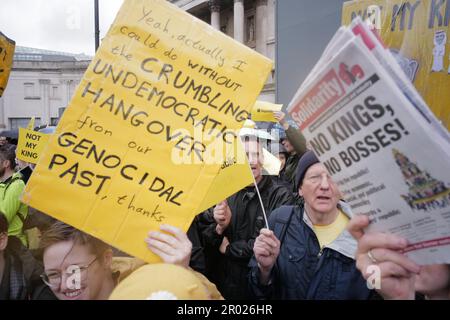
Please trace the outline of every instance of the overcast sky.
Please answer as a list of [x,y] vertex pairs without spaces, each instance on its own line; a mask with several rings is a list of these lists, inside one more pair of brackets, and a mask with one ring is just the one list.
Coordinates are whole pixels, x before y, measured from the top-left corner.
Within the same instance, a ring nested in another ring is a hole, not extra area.
[[[36,48],[74,53],[83,53],[94,56],[95,47],[94,28],[94,0],[0,0],[0,31],[10,38],[16,41],[16,45]],[[124,0],[99,0],[100,22],[100,39],[106,34]]]

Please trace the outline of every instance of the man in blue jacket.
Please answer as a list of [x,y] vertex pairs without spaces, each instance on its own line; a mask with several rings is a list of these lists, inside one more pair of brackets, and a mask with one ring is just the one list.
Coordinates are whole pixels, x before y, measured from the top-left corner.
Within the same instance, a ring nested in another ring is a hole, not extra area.
[[357,245],[355,241],[345,228],[351,216],[350,208],[343,202],[339,201],[340,194],[336,185],[325,168],[316,157],[312,151],[307,151],[299,161],[296,174],[296,185],[300,196],[304,197],[304,206],[284,206],[273,211],[270,216],[269,223],[270,230],[262,229],[254,244],[254,255],[250,263],[250,288],[255,297],[269,299],[368,299],[373,293],[367,286],[361,274],[356,267],[354,256]]

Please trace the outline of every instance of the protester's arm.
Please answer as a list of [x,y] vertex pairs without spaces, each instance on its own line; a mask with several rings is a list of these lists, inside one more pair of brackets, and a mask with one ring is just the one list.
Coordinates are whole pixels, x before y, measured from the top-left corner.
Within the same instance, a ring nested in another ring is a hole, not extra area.
[[[270,245],[274,244],[274,241],[278,241],[271,231],[269,231],[274,236],[269,239],[261,238],[260,234],[257,238],[256,235],[248,240],[241,240],[230,242],[227,246],[224,253],[227,256],[233,259],[240,260],[247,260],[251,258],[256,251],[254,246],[261,245],[261,241],[266,241]],[[268,271],[269,274],[271,270],[263,269],[264,275],[266,275],[265,271]],[[263,230],[269,230],[267,229],[260,229]],[[278,245],[278,251],[279,249],[279,243]],[[276,260],[276,256],[274,260]]]
[[207,248],[212,248],[216,250],[219,250],[219,248],[224,238],[224,234],[218,234],[216,231],[216,227],[217,225],[214,221],[212,224],[203,229],[202,234],[203,239],[205,242],[205,246],[209,247]]
[[304,154],[307,150],[305,137],[298,130],[291,126],[289,124],[285,119],[285,113],[281,111],[277,111],[279,112],[274,112],[274,116],[283,127],[286,133],[286,135],[289,141],[292,145],[296,153],[300,156]]
[[[250,237],[245,240],[228,241],[228,238],[225,237],[220,248],[221,253],[225,254],[227,256],[232,259],[241,260],[249,260],[253,255],[253,248],[255,243],[255,239],[259,236],[261,228],[265,227],[265,220],[262,214],[256,217],[255,227]],[[267,213],[270,212],[277,207],[281,206],[284,202],[289,203],[292,201],[292,197],[288,191],[282,192],[282,189],[274,189],[270,196],[268,208],[266,210]]]
[[[276,261],[278,257],[280,248],[280,243],[271,230],[263,228],[261,231],[255,242],[254,249],[254,254],[249,264],[250,271],[249,274],[249,282],[248,282],[250,291],[255,299],[268,299],[273,296],[276,285]],[[268,224],[272,227],[271,220]]]
[[254,246],[254,250],[255,258],[258,264],[259,274],[259,280],[262,285],[267,285],[270,279],[271,272],[274,266],[279,254],[280,250],[280,242],[272,231],[268,229],[264,228],[260,230],[260,235],[256,239]]
[[182,266],[183,267],[188,268],[192,249],[192,244],[185,233],[181,230],[173,226],[163,224],[159,228],[167,233],[153,231],[148,233],[148,236],[145,240],[149,249],[160,257],[164,262]]
[[253,254],[253,247],[255,240],[254,238],[251,239],[247,241],[245,240],[240,240],[232,242],[229,242],[227,238],[225,238],[226,244],[223,244],[224,248],[222,249],[224,254],[229,257],[234,259],[241,260],[247,260],[251,258]]
[[25,186],[22,180],[16,180],[9,186],[6,192],[6,195],[3,201],[1,201],[0,209],[5,215],[9,224],[11,222],[18,212],[21,205],[20,198],[21,195]]
[[198,216],[196,216],[187,232],[187,235],[192,244],[192,251],[189,265],[193,269],[199,272],[204,273],[206,272],[206,265],[203,245],[201,240],[199,228],[198,223]]
[[358,242],[358,246],[356,254],[356,266],[361,272],[364,278],[367,279],[374,273],[374,269],[378,269],[380,273],[380,287],[377,292],[386,299],[414,299],[415,295],[414,280],[415,282],[415,275],[419,273],[420,267],[398,251],[407,247],[407,241],[395,235],[382,233],[364,233],[364,229],[369,225],[369,219],[365,216],[356,216],[351,219],[347,229]]
[[[203,222],[201,228],[202,229],[201,234],[206,246],[213,249],[218,250],[223,242],[224,237],[227,230],[226,230],[231,219],[231,209],[230,211],[226,201],[223,201],[212,209],[210,209],[204,213],[200,219]],[[205,227],[204,221],[209,220],[211,222]],[[225,214],[229,214],[229,217],[225,218]],[[218,224],[222,224],[221,228]],[[228,211],[226,208],[224,207],[228,207]]]
[[260,280],[260,271],[258,263],[254,255],[250,261],[249,266],[248,281],[248,285],[249,291],[252,296],[252,298],[260,300],[263,299],[270,299],[274,294],[274,290],[276,283],[274,277],[276,267],[273,268],[271,272],[270,279],[266,284],[262,284]]
[[253,245],[257,234],[251,236],[248,240],[238,240],[230,242],[228,237],[224,236],[220,245],[219,250],[220,253],[232,259],[241,260],[246,260],[250,259],[253,254]]
[[230,209],[226,200],[224,200],[215,207],[213,211],[214,218],[216,222],[216,233],[220,235],[222,235],[230,223],[232,214]]

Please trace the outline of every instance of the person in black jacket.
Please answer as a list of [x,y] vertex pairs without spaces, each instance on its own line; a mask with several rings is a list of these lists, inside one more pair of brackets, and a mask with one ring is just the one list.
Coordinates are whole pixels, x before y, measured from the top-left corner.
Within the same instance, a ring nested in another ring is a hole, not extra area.
[[[210,219],[211,223],[203,229],[202,236],[205,243],[205,249],[207,265],[207,276],[215,283],[225,299],[249,299],[249,294],[247,285],[248,263],[253,253],[253,244],[261,229],[265,224],[262,208],[255,188],[253,184],[236,193],[220,203],[212,210],[207,211],[204,215],[208,216],[204,220]],[[263,176],[262,171],[263,155],[260,143],[253,135],[244,139],[244,145],[251,169],[259,190],[266,214],[284,204],[292,204],[294,200],[290,191],[285,186],[275,184],[269,176]]]
[[44,283],[39,276],[43,271],[43,267],[38,261],[34,259],[28,249],[24,247],[19,239],[13,236],[8,237],[7,233],[8,227],[6,217],[0,212],[0,300],[56,300],[56,298],[48,287]]
[[326,169],[319,161],[312,151],[308,151],[303,155],[298,164],[295,184],[299,193],[304,199],[304,205],[290,206],[284,206],[272,212],[269,221],[269,229],[262,229],[254,244],[254,256],[250,262],[249,285],[254,296],[261,299],[368,299],[376,296],[375,292],[369,289],[365,280],[357,268],[355,262],[356,242],[346,229],[351,213],[350,208],[345,202],[339,201],[340,194],[336,185]]

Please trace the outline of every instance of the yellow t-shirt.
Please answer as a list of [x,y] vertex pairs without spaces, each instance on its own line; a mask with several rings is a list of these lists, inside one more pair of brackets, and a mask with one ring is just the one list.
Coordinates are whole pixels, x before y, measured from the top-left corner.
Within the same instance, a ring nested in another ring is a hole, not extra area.
[[334,222],[328,225],[313,225],[314,231],[318,239],[321,248],[328,245],[336,239],[344,230],[349,222],[349,219],[340,209],[337,217]]

